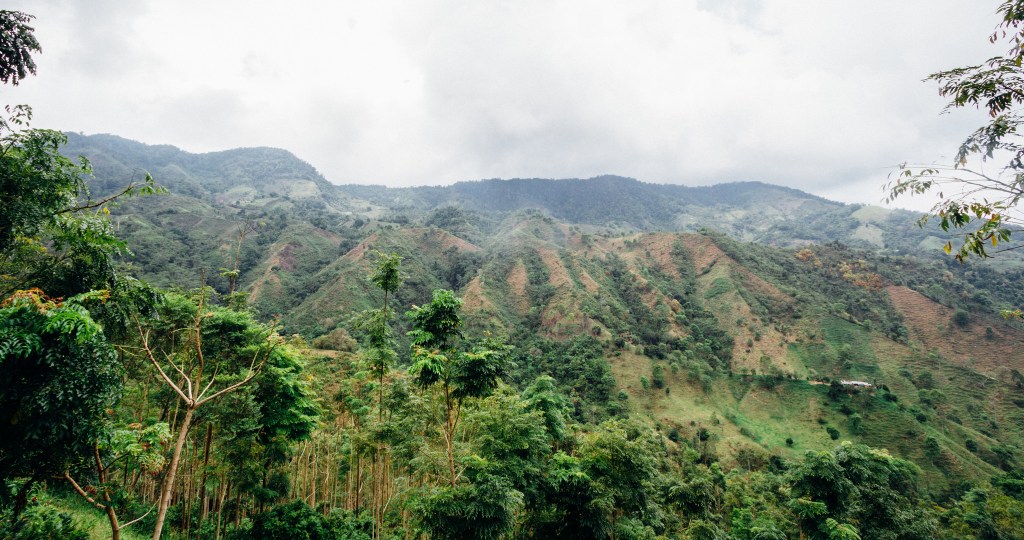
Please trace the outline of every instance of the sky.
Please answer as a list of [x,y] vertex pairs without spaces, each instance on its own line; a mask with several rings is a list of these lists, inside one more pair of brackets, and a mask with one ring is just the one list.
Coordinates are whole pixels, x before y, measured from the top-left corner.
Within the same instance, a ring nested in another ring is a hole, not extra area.
[[[34,126],[86,133],[110,133],[151,144],[170,144],[194,153],[266,145],[290,150],[336,184],[437,185],[483,178],[583,178],[612,173],[649,182],[694,185],[755,180],[793,187],[843,202],[881,203],[887,176],[898,163],[947,163],[961,140],[985,120],[977,110],[942,114],[945,101],[925,78],[931,72],[981,62],[1007,48],[987,41],[996,23],[997,0],[691,0],[657,1],[412,0],[404,1],[295,0],[287,3],[256,0],[7,0],[5,8],[31,13],[41,48],[37,76],[0,89],[3,103],[29,103],[35,111]],[[897,206],[916,208],[927,201],[902,199]]]

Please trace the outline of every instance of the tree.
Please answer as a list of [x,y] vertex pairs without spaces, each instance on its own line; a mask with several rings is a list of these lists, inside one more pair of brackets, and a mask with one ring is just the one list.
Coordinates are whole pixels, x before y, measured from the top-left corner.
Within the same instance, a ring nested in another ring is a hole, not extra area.
[[31,55],[34,52],[41,52],[40,45],[33,33],[34,29],[27,24],[35,17],[24,13],[16,11],[0,10],[0,82],[16,85],[29,74],[36,74],[36,65]]
[[110,257],[127,251],[126,245],[116,236],[109,219],[109,207],[122,198],[164,192],[147,173],[142,183],[130,182],[121,192],[99,199],[93,199],[85,181],[92,173],[91,165],[83,157],[75,162],[63,156],[59,149],[68,141],[64,134],[54,130],[26,129],[31,119],[31,109],[24,105],[6,109],[10,117],[0,120],[0,295],[7,295],[15,290],[38,287],[51,296],[69,296],[97,288],[107,288],[115,279]]
[[[923,513],[916,500],[918,468],[911,463],[889,455],[886,451],[845,442],[833,450],[807,454],[804,461],[789,471],[792,497],[790,506],[800,519],[801,530],[809,532],[813,538],[855,538],[858,532],[865,538],[934,538],[934,525]],[[844,521],[857,522],[859,530],[843,525]]]
[[[160,470],[165,463],[162,447],[170,438],[169,428],[166,423],[156,423],[143,429],[140,425],[108,430],[93,446],[93,468],[91,472],[99,485],[88,485],[84,489],[69,471],[65,471],[63,477],[82,498],[106,514],[110,524],[112,540],[118,540],[122,530],[140,521],[150,514],[152,509],[126,523],[121,523],[118,515],[120,495],[110,479],[111,466],[118,461],[125,461],[125,466],[129,463],[143,471],[154,474]],[[101,500],[96,500],[90,493],[98,493]],[[108,461],[104,462],[104,455],[108,455]]]
[[[147,173],[142,183],[130,182],[122,191],[101,199],[92,199],[85,180],[93,173],[89,162],[83,157],[73,161],[63,156],[59,150],[68,140],[60,131],[28,128],[32,115],[32,109],[26,105],[8,106],[5,117],[0,119],[0,298],[18,289],[39,288],[52,297],[70,296],[110,285],[114,279],[110,256],[127,251],[125,244],[116,237],[108,219],[110,206],[123,197],[164,192]],[[28,22],[34,17],[17,11],[0,10],[0,82],[17,85],[28,73],[35,74],[37,68],[30,54],[41,50]]]
[[422,307],[415,306],[405,314],[412,321],[413,329],[408,333],[413,342],[413,364],[410,370],[418,384],[424,388],[439,385],[442,391],[445,410],[445,421],[443,432],[449,467],[451,487],[455,487],[458,479],[454,457],[455,433],[460,420],[462,405],[466,398],[483,397],[488,395],[496,388],[498,379],[504,372],[508,347],[493,341],[486,342],[468,351],[458,350],[463,336],[460,312],[463,302],[451,290],[434,290],[431,303]]
[[[394,253],[387,254],[376,250],[377,264],[369,279],[384,293],[380,309],[366,311],[357,318],[357,325],[365,332],[368,349],[365,354],[369,362],[370,372],[377,378],[378,434],[384,427],[383,417],[384,405],[384,378],[397,358],[393,333],[389,324],[395,311],[389,307],[389,297],[394,294],[403,281],[401,270],[402,257]],[[373,464],[373,537],[377,539],[383,521],[384,505],[384,486],[382,470],[385,454],[383,436],[378,438]]]
[[184,409],[184,416],[179,423],[177,438],[158,501],[158,511],[153,538],[159,540],[169,506],[180,457],[196,411],[205,405],[252,382],[260,373],[281,339],[273,330],[254,322],[249,314],[225,309],[211,309],[205,305],[205,286],[195,302],[179,295],[169,295],[161,311],[162,318],[148,323],[145,328],[139,318],[135,318],[144,356],[156,369],[160,379],[174,392]]
[[74,297],[62,302],[47,298],[38,290],[21,292],[4,301],[0,310],[0,380],[4,381],[0,388],[0,478],[28,477],[16,501],[16,511],[24,507],[24,497],[33,482],[51,476],[60,476],[88,458],[94,443],[104,430],[104,418],[120,394],[122,369],[116,353],[104,336],[100,327],[90,316],[83,303],[99,294]]
[[[989,39],[993,43],[1005,40],[1011,45],[1005,54],[991,58],[982,64],[933,73],[926,80],[938,82],[940,95],[951,99],[945,110],[970,107],[986,110],[990,120],[969,135],[960,146],[951,165],[936,167],[914,167],[904,164],[890,176],[891,180],[887,187],[889,202],[904,194],[922,194],[936,189],[941,200],[919,221],[921,225],[935,218],[944,231],[957,230],[964,238],[956,246],[951,239],[945,246],[946,251],[962,262],[972,255],[986,257],[993,253],[1020,248],[1024,243],[1001,248],[1024,223],[1024,216],[1016,208],[1024,193],[1024,141],[1019,130],[1024,122],[1024,67],[1024,0],[1005,0],[996,11],[1003,17]],[[994,159],[1006,160],[994,175],[975,166]]]

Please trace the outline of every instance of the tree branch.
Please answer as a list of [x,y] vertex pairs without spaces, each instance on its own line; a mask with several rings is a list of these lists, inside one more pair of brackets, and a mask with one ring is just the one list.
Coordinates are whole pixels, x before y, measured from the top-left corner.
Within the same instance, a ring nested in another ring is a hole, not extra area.
[[132,182],[120,192],[95,202],[90,202],[79,206],[71,207],[58,211],[55,215],[71,213],[94,208],[101,206],[121,197],[135,190],[137,186],[136,182]]
[[[181,388],[170,379],[156,360],[148,343],[148,333],[143,330],[137,316],[133,314],[133,319],[135,320],[142,342],[143,348],[151,362],[157,369],[161,377],[189,407],[193,404],[190,397],[185,395]],[[176,367],[172,361],[172,366]]]
[[97,508],[105,512],[108,510],[108,507],[92,498],[88,493],[84,491],[81,487],[70,475],[67,470],[62,477],[68,481],[76,492]]

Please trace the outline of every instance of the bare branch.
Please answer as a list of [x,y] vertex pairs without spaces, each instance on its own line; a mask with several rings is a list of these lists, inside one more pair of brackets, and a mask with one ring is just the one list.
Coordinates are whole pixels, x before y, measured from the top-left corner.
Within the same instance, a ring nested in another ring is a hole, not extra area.
[[197,408],[202,405],[238,388],[248,383],[258,375],[262,367],[262,363],[255,372],[252,372],[243,380],[224,388],[208,397],[199,401],[196,405]]
[[[255,354],[247,375],[243,380],[228,386],[205,398],[197,400],[196,408],[222,395],[232,391],[246,384],[256,377],[262,370],[275,346],[268,344],[266,351],[258,365],[256,363],[260,355],[258,350]],[[267,338],[269,343],[270,337]]]
[[154,508],[150,508],[146,513],[141,516],[126,523],[120,526],[120,530],[123,530],[132,525],[142,520],[152,512]]
[[94,208],[101,206],[121,197],[135,190],[137,186],[136,182],[131,182],[128,186],[118,193],[107,197],[99,201],[87,203],[79,206],[71,207],[56,212],[57,215],[67,213],[71,213]]
[[107,506],[95,500],[70,476],[69,472],[65,471],[63,478],[68,481],[76,492],[97,508],[105,512],[109,509]]
[[[192,401],[190,397],[185,394],[179,386],[172,381],[162,368],[154,356],[148,342],[148,333],[143,330],[137,316],[133,314],[133,319],[135,320],[142,342],[143,348],[151,362],[157,369],[161,377],[178,395],[188,406],[192,406]],[[176,367],[172,361],[172,366]]]

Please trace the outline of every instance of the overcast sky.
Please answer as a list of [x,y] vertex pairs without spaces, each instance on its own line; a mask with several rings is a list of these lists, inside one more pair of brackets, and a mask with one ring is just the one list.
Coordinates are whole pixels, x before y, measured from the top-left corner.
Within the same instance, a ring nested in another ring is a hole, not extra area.
[[696,185],[755,179],[795,187],[841,201],[879,203],[886,176],[898,162],[946,162],[962,138],[983,120],[978,112],[940,114],[944,102],[923,78],[933,71],[979,62],[1006,49],[986,41],[996,22],[996,0],[914,0],[436,1],[89,0],[8,0],[4,8],[30,12],[44,52],[36,56],[39,75],[2,90],[4,103],[29,103],[35,110],[35,126],[88,133],[110,133],[152,144],[171,144],[195,153],[248,146],[281,146],[312,164],[335,184],[435,185],[480,178],[627,176],[650,182]]

